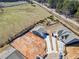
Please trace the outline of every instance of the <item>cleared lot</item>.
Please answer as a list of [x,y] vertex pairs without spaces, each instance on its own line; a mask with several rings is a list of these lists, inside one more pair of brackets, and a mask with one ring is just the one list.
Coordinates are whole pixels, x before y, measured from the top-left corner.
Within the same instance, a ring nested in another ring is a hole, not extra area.
[[27,27],[32,24],[47,17],[51,15],[52,14],[50,14],[46,11],[40,7],[36,5],[36,7],[34,7],[30,4],[26,3],[28,4],[25,4],[17,6],[5,8],[3,8],[3,13],[0,13],[0,43],[3,42],[4,42],[9,38],[7,37],[12,36],[19,32],[26,27]]

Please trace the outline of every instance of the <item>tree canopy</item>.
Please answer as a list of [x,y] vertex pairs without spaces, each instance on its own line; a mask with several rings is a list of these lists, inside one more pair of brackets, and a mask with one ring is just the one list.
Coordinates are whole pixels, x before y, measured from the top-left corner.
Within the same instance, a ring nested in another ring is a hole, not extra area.
[[70,17],[76,15],[74,14],[79,15],[79,1],[77,0],[48,0],[48,2],[50,6],[50,8],[56,8],[56,10],[59,14],[60,13],[64,14]]

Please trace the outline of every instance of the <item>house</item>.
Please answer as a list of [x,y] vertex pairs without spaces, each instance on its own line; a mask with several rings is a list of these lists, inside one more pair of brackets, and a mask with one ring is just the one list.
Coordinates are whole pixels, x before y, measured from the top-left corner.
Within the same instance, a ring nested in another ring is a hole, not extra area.
[[24,35],[18,38],[10,44],[16,49],[26,58],[31,59],[35,59],[37,55],[41,55],[41,56],[45,55],[45,51],[46,53],[45,48],[46,50],[45,41],[43,39],[35,35],[31,32],[29,32]]
[[[43,36],[42,37],[43,33],[41,32],[44,32],[41,26],[41,29],[40,26],[38,27],[37,27],[33,29],[27,33],[26,33],[23,35],[15,39],[10,45],[10,47],[9,47],[4,51],[1,53],[0,54],[0,58],[3,59],[28,59],[26,58],[31,59],[36,59],[38,57],[43,58],[43,55],[45,59],[46,53],[46,43],[44,39],[42,38]],[[42,33],[41,34],[41,36],[34,33],[33,32],[34,30],[35,32],[37,28],[38,32]]]
[[[62,29],[57,32],[55,34],[54,32],[52,38],[54,51],[58,53],[59,54],[59,52],[62,52],[63,56],[63,58],[74,59],[78,59],[79,57],[79,37],[74,34],[74,33],[67,29]],[[57,39],[58,39],[58,40],[57,41]],[[59,55],[59,56],[60,56],[61,55]]]
[[[79,43],[78,39],[79,37],[74,34],[74,33],[69,30],[65,28],[63,30],[63,28],[61,29],[57,29],[59,30],[55,32],[54,31],[52,35],[52,32],[50,33],[52,36],[49,35],[46,30],[43,26],[35,26],[33,29],[21,36],[17,38],[10,44],[11,46],[6,50],[2,53],[0,54],[0,58],[3,59],[28,59],[26,58],[31,59],[33,59],[42,58],[46,56],[46,59],[53,59],[51,58],[56,59],[60,58],[58,57],[62,58],[62,55],[62,54],[58,52],[61,52],[66,55],[63,55],[65,57],[63,58],[74,59],[74,58],[77,59],[79,58],[79,46],[78,42]],[[67,48],[64,50],[63,47]],[[53,40],[51,41],[50,39],[51,39]],[[53,37],[51,38],[49,37]],[[77,46],[76,44],[77,42]],[[52,48],[53,46],[53,50]]]

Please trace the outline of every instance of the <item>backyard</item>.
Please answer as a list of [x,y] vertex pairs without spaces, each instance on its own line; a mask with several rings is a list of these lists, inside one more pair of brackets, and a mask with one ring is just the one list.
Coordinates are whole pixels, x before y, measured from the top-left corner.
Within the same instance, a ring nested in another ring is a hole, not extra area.
[[24,4],[16,6],[4,8],[2,8],[3,12],[0,12],[0,43],[5,42],[7,40],[8,40],[9,37],[15,35],[16,34],[25,28],[33,24],[38,21],[43,19],[51,15],[51,14],[46,11],[39,6],[36,5],[34,6],[30,4],[26,3],[27,4]]

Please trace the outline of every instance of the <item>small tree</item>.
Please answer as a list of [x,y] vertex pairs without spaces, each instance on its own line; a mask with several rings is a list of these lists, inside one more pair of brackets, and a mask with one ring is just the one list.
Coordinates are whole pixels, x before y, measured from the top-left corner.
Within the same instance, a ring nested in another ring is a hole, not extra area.
[[[63,4],[63,6],[62,10],[65,14],[69,16],[74,15],[77,11],[78,5],[79,7],[79,2],[75,0],[69,1],[70,0],[65,0]],[[67,12],[66,13],[66,11],[67,11]]]
[[57,6],[56,9],[57,12],[62,13],[62,9],[64,0],[58,0]]
[[56,8],[57,4],[57,1],[59,0],[48,0],[48,2],[51,8]]
[[77,9],[77,12],[75,13],[75,17],[79,18],[79,6]]

